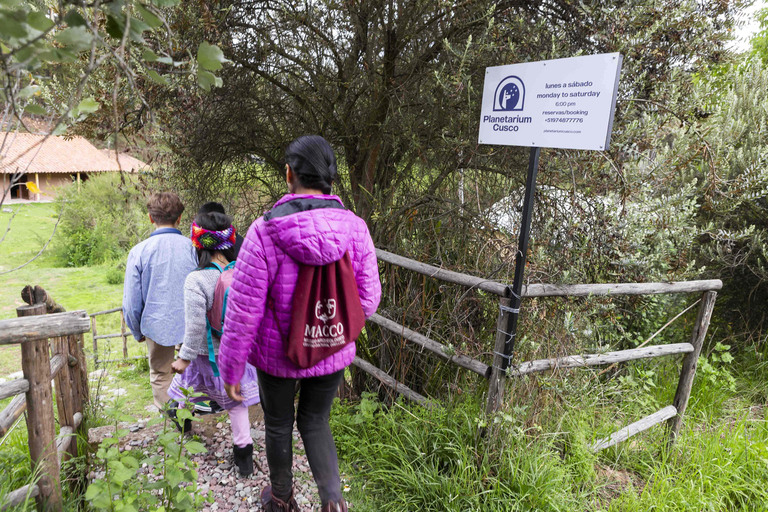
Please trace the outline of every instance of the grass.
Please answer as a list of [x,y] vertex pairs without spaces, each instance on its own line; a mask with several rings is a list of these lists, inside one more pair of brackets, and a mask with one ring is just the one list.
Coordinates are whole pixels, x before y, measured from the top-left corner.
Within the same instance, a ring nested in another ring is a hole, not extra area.
[[[401,402],[386,408],[368,394],[358,404],[335,404],[331,419],[350,499],[358,512],[423,510],[544,511],[768,511],[768,428],[764,407],[768,391],[768,364],[755,356],[732,366],[748,370],[736,375],[736,388],[731,388],[727,365],[718,365],[706,373],[700,365],[681,434],[675,446],[669,449],[664,427],[656,427],[613,448],[594,455],[588,448],[593,441],[672,402],[680,361],[637,363],[625,366],[618,378],[578,370],[515,385],[504,413],[496,417],[491,438],[477,437],[482,399],[467,393],[433,412]],[[77,268],[59,268],[47,253],[23,269],[0,277],[0,319],[15,317],[23,285],[38,284],[69,310],[84,309],[91,312],[113,308],[121,304],[122,284],[113,284],[116,264]],[[56,214],[52,205],[23,205],[0,249],[0,272],[26,261],[38,252],[52,231]],[[125,389],[121,410],[134,417],[147,416],[145,406],[152,403],[146,363],[107,363],[108,375],[92,385],[93,408],[115,396],[104,388]],[[0,466],[13,468],[0,476],[0,494],[30,480],[24,421],[0,447]],[[0,347],[0,378],[20,370],[19,347]],[[99,352],[101,360],[122,358],[122,340],[100,341]],[[98,334],[120,332],[120,316],[114,313],[97,317]],[[146,346],[129,339],[129,356],[146,354]],[[535,391],[541,405],[538,410],[527,393]],[[0,212],[0,231],[11,215]],[[91,336],[86,334],[85,347],[91,353]]]
[[[57,267],[49,247],[41,256],[22,269],[0,276],[0,319],[16,318],[15,308],[25,304],[21,299],[21,290],[27,284],[40,285],[60,304],[68,310],[85,310],[90,313],[111,309],[122,304],[123,284],[109,284],[108,277],[115,272],[116,263],[90,267],[67,268]],[[0,245],[0,272],[14,268],[28,261],[37,254],[51,235],[58,215],[55,204],[8,204],[2,208],[10,208],[16,212],[5,239]],[[105,380],[102,384],[114,389],[126,389],[126,413],[138,416],[147,416],[145,406],[152,403],[148,382],[148,373],[137,369],[141,365],[109,363],[104,366],[109,369],[112,380]],[[0,379],[21,371],[19,346],[0,347]],[[110,340],[99,340],[99,359],[122,359],[122,340],[118,338]],[[111,314],[96,317],[98,334],[110,334],[120,332],[121,322],[119,314]],[[147,355],[146,346],[137,342],[129,335],[128,342],[129,357]],[[5,231],[13,214],[0,210],[0,238]],[[83,339],[87,355],[92,356],[92,336],[88,332]],[[98,383],[94,383],[94,393],[105,390]],[[0,401],[0,408],[5,406],[11,399]],[[105,391],[102,395],[105,399],[114,395]]]
[[[572,371],[563,376],[571,385],[570,390],[552,389],[558,400],[550,403],[548,417],[509,403],[493,424],[492,439],[477,436],[483,401],[478,397],[458,397],[431,411],[400,401],[387,409],[370,394],[357,404],[335,403],[331,421],[349,489],[347,495],[359,511],[462,511],[466,510],[543,511],[768,511],[768,424],[762,404],[755,404],[748,398],[765,394],[728,389],[721,375],[696,380],[680,437],[670,448],[665,427],[657,426],[597,455],[588,449],[596,439],[669,403],[670,389],[674,390],[679,360],[649,366],[626,367],[624,373],[639,381],[645,376],[647,389],[638,388],[628,380],[610,379],[597,385],[586,370]],[[765,374],[761,384],[738,377],[740,386],[766,386]],[[543,386],[553,387],[553,379],[542,379]]]

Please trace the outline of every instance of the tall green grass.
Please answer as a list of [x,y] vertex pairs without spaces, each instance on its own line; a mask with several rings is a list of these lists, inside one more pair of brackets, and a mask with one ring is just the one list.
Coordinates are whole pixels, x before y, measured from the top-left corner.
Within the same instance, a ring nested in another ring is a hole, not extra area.
[[[349,479],[348,495],[358,511],[535,511],[768,511],[768,427],[763,410],[726,385],[730,381],[718,373],[696,380],[682,432],[674,446],[668,446],[668,434],[662,424],[596,455],[588,448],[596,439],[669,403],[676,381],[675,363],[623,367],[619,375],[633,378],[594,383],[588,372],[570,372],[559,377],[571,381],[570,391],[556,388],[557,397],[546,416],[512,407],[489,421],[489,436],[478,436],[478,427],[484,422],[481,401],[470,397],[429,410],[399,401],[387,408],[368,394],[357,404],[336,403],[331,419],[339,453]],[[542,385],[553,386],[551,377]],[[578,382],[593,382],[590,388]],[[530,420],[545,420],[541,425]]]

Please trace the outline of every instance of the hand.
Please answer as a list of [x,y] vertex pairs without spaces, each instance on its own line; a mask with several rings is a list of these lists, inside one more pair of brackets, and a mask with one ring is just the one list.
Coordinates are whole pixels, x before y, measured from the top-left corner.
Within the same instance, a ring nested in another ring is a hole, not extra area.
[[192,362],[179,358],[172,363],[171,368],[174,373],[183,374],[184,372],[191,363]]
[[240,402],[244,400],[243,396],[241,394],[241,389],[240,382],[236,382],[238,383],[232,385],[230,384],[225,384],[224,386],[228,396],[233,400]]

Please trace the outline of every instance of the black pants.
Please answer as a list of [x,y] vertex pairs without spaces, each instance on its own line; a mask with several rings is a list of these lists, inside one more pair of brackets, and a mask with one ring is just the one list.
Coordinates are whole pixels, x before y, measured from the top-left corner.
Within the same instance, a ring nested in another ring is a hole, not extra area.
[[[329,425],[329,416],[332,403],[344,374],[344,369],[330,375],[301,379],[298,407],[296,422],[303,441],[309,463],[323,504],[331,501],[338,502],[342,499],[336,448]],[[265,426],[265,444],[273,495],[280,499],[287,499],[292,490],[292,434],[294,419],[294,403],[296,379],[288,379],[276,377],[258,370],[261,404],[264,412]]]

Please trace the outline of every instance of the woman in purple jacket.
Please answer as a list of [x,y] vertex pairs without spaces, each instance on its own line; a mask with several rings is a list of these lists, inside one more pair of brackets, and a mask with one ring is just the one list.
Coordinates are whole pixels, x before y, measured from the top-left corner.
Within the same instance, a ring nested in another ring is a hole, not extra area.
[[[220,346],[219,366],[229,394],[234,399],[241,399],[239,385],[247,361],[257,368],[266,430],[265,442],[271,483],[262,493],[262,504],[266,511],[298,511],[292,488],[292,433],[294,415],[319,492],[323,511],[346,511],[347,507],[342,497],[336,449],[329,424],[330,407],[347,368],[355,357],[356,345],[352,343],[311,367],[302,369],[292,363],[286,355],[283,333],[289,333],[292,300],[300,265],[322,266],[339,260],[349,251],[364,314],[367,318],[376,311],[380,300],[381,290],[375,249],[368,228],[363,220],[344,208],[339,197],[330,195],[332,185],[337,176],[336,159],[330,144],[321,136],[304,136],[292,142],[285,151],[286,177],[289,193],[277,202],[271,210],[252,224],[242,245],[229,294],[224,333]],[[301,382],[297,413],[293,408],[297,379]]]

